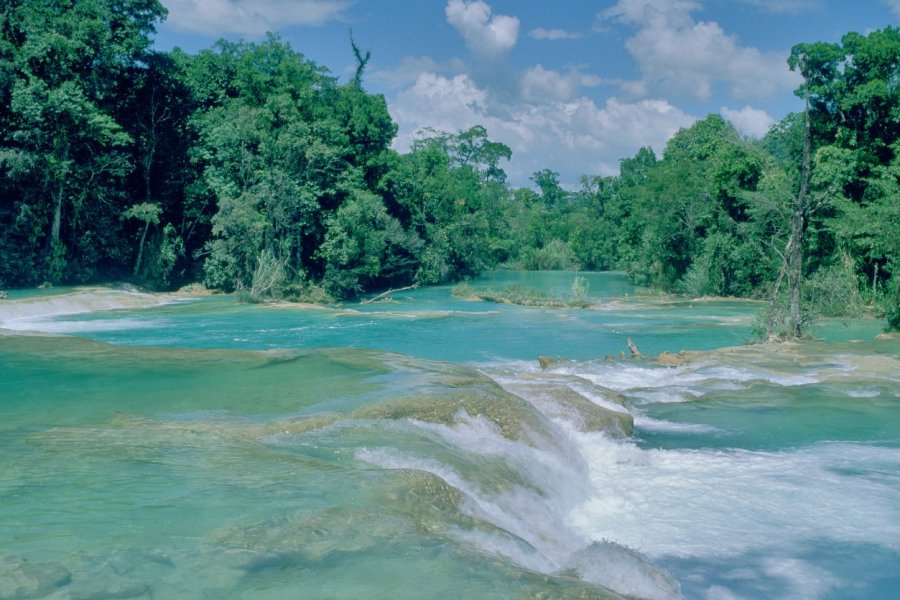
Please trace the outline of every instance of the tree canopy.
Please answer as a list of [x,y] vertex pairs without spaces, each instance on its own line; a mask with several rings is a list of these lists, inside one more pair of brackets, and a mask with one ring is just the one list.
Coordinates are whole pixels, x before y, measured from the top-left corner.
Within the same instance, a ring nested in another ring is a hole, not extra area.
[[798,95],[809,102],[807,112],[788,115],[761,140],[745,140],[724,118],[713,114],[674,134],[659,157],[648,147],[622,160],[617,177],[585,175],[576,189],[563,185],[551,167],[534,172],[530,187],[511,188],[503,168],[513,153],[479,124],[459,132],[421,130],[407,153],[390,148],[397,130],[383,97],[364,90],[363,74],[370,57],[350,36],[348,50],[358,62],[355,76],[345,84],[273,34],[258,43],[221,41],[199,53],[152,51],[150,36],[167,11],[158,0],[9,1],[0,10],[0,281],[10,285],[128,279],[161,289],[197,280],[224,290],[244,290],[253,297],[349,298],[387,287],[457,281],[493,267],[544,269],[622,269],[637,283],[690,294],[773,298],[788,305],[795,288],[805,306],[828,314],[863,306],[882,307],[893,327],[900,327],[900,101],[900,29],[845,34],[840,43],[799,43],[785,60],[804,77]]

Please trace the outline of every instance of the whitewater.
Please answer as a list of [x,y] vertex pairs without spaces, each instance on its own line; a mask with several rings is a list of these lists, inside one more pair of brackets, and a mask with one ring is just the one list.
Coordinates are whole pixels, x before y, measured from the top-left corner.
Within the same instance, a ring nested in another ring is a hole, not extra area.
[[[823,321],[813,342],[745,346],[760,306],[746,301],[641,296],[619,273],[587,274],[592,304],[589,309],[527,308],[453,298],[447,286],[401,292],[387,302],[312,308],[287,303],[248,305],[224,295],[195,298],[104,288],[11,293],[0,310],[0,598],[523,598],[892,599],[900,587],[900,340],[878,335],[878,321]],[[563,297],[572,285],[572,273],[490,273],[470,285],[495,288],[517,283]],[[628,337],[650,358],[628,358]],[[683,351],[666,367],[652,357]]]

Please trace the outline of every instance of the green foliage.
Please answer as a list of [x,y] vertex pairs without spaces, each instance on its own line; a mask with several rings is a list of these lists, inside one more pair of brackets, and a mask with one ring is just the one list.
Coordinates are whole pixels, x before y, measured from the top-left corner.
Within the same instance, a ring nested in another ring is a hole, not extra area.
[[809,305],[814,312],[823,316],[828,317],[859,314],[863,308],[859,290],[859,284],[853,263],[849,256],[845,256],[842,260],[832,265],[821,267],[809,277],[804,288],[804,292]]
[[[860,282],[873,282],[873,300],[884,294],[890,326],[896,326],[897,287],[898,281],[896,265],[900,264],[900,159],[900,89],[896,86],[900,68],[900,29],[889,27],[867,34],[849,33],[843,37],[840,44],[807,44],[794,47],[792,61],[805,60],[801,66],[811,76],[808,86],[811,97],[814,132],[819,145],[816,164],[819,187],[828,190],[828,209],[819,225],[818,248],[820,252],[846,252],[856,259],[851,264],[841,258],[846,283],[856,293]],[[826,255],[822,262],[838,262]]]
[[520,268],[528,270],[578,270],[580,266],[579,260],[568,244],[558,239],[554,239],[544,246],[536,249],[528,248],[520,255],[519,263]]
[[67,264],[65,256],[66,252],[65,246],[61,243],[57,242],[53,242],[50,255],[47,266],[46,274],[49,282],[59,281],[63,279]]
[[399,157],[385,181],[386,202],[403,226],[418,236],[424,244],[415,276],[416,283],[428,284],[459,280],[476,274],[495,260],[492,250],[507,247],[503,242],[493,243],[493,234],[505,229],[499,218],[500,206],[507,192],[504,182],[506,177],[499,165],[499,160],[510,156],[508,147],[489,140],[483,127],[475,127],[455,135],[432,131],[415,140],[410,154]]
[[359,192],[345,202],[328,221],[326,237],[319,251],[326,264],[323,286],[331,295],[342,298],[358,296],[362,291],[393,282],[411,280],[423,245],[415,233],[404,231],[399,221],[388,214],[380,198],[372,193]]
[[150,275],[151,280],[157,282],[162,287],[168,287],[173,284],[177,277],[176,268],[179,262],[184,256],[185,252],[183,239],[177,233],[177,229],[169,222],[163,229],[156,257]]
[[296,302],[318,304],[332,304],[337,300],[328,293],[324,287],[315,283],[306,280],[300,279],[285,284],[282,289],[282,295],[284,299],[292,302]]
[[900,284],[896,284],[892,292],[889,296],[888,305],[885,314],[888,324],[888,331],[900,331]]
[[160,215],[162,210],[158,204],[150,203],[142,203],[131,206],[123,212],[123,217],[137,219],[143,221],[148,224],[158,224]]
[[452,295],[468,299],[474,299],[501,304],[511,304],[523,306],[556,307],[563,306],[563,303],[548,296],[540,290],[533,288],[528,288],[522,285],[512,285],[500,290],[489,289],[483,290],[477,290],[468,284],[464,283],[456,286],[450,291]]
[[451,289],[451,295],[470,300],[478,300],[501,304],[510,304],[522,306],[553,308],[585,308],[590,306],[588,291],[589,287],[586,279],[580,276],[575,276],[569,298],[560,298],[551,296],[535,288],[530,288],[520,284],[511,285],[501,290],[489,289],[477,289],[467,282],[459,283]]
[[[344,84],[272,34],[259,43],[221,41],[198,54],[150,52],[150,35],[166,11],[158,0],[82,0],[78,2],[8,1],[0,11],[0,278],[12,286],[129,277],[160,289],[202,277],[207,287],[242,291],[252,299],[286,297],[307,302],[351,298],[379,288],[459,281],[496,265],[533,269],[623,269],[635,283],[697,295],[777,297],[763,323],[779,329],[791,309],[781,285],[793,229],[800,222],[800,263],[809,311],[824,315],[860,309],[885,312],[892,328],[900,325],[900,30],[890,27],[863,35],[849,32],[838,44],[798,44],[787,62],[805,78],[799,94],[810,101],[812,160],[805,207],[794,211],[802,186],[805,115],[789,115],[760,142],[745,140],[719,115],[710,115],[673,135],[660,158],[648,147],[622,160],[618,177],[583,176],[579,189],[568,189],[550,167],[535,171],[531,188],[509,189],[503,167],[512,152],[479,125],[460,132],[423,131],[404,155],[389,149],[397,130],[383,97],[363,90],[363,73],[371,57],[350,40],[357,67],[354,79]],[[493,293],[496,301],[577,306],[587,303],[585,279],[575,278],[570,299],[542,298],[532,290],[512,289]]]
[[571,287],[571,296],[569,301],[572,306],[587,307],[589,304],[589,284],[586,278],[580,276],[576,276]]
[[257,259],[257,264],[253,274],[251,285],[248,294],[251,301],[258,301],[262,299],[276,297],[279,293],[286,276],[285,259],[276,257],[272,251],[267,249],[260,253]]
[[[124,196],[121,192],[129,167],[126,148],[134,139],[123,127],[118,92],[146,57],[154,22],[166,14],[163,7],[157,0],[86,0],[75,3],[9,1],[4,8],[0,43],[4,75],[0,97],[0,151],[17,159],[8,163],[11,189],[5,191],[20,198],[19,207],[0,208],[0,249],[24,243],[44,248],[42,260],[30,260],[24,265],[7,264],[0,268],[11,273],[11,281],[22,282],[45,278],[58,281],[91,272],[120,253],[114,240],[84,244],[83,239],[101,239],[109,235],[108,221],[104,213],[110,205],[116,215]],[[27,205],[35,216],[41,214],[39,240],[30,239],[35,229],[6,228],[7,224],[23,211]]]

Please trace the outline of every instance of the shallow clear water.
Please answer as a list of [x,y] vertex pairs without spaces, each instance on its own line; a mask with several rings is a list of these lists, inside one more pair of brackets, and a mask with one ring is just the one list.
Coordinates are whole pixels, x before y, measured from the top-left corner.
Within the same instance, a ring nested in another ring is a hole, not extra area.
[[[53,296],[18,294],[0,309],[0,442],[0,598],[286,598],[612,598],[617,594],[648,598],[893,598],[900,580],[900,342],[874,339],[882,323],[831,321],[820,325],[821,343],[730,348],[748,339],[759,304],[736,301],[682,301],[637,295],[620,274],[588,274],[592,309],[525,308],[456,299],[445,286],[398,293],[394,302],[315,309],[286,305],[246,305],[224,296],[185,300],[120,291],[74,290]],[[572,273],[494,273],[471,284],[495,289],[518,283],[564,297],[574,280]],[[704,350],[679,367],[661,367],[652,360],[620,359],[630,336],[644,354]],[[538,355],[561,359],[541,370]]]

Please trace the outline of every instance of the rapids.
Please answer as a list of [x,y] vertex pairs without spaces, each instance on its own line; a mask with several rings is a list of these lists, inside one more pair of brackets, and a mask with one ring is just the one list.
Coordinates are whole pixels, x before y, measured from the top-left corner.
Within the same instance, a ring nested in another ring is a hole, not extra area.
[[[826,321],[816,331],[821,340],[799,344],[743,346],[760,305],[735,300],[687,300],[637,294],[620,274],[598,273],[587,276],[593,306],[587,309],[527,308],[456,299],[445,286],[398,293],[391,302],[321,308],[239,304],[229,296],[184,298],[110,289],[56,290],[39,294],[14,293],[0,304],[0,598],[616,598],[783,599],[893,598],[900,582],[900,339],[874,339],[883,323]],[[573,281],[572,273],[491,273],[471,285],[498,288],[518,283],[564,297]],[[630,336],[645,355],[686,350],[674,367],[620,357]],[[556,357],[542,369],[537,356]]]

